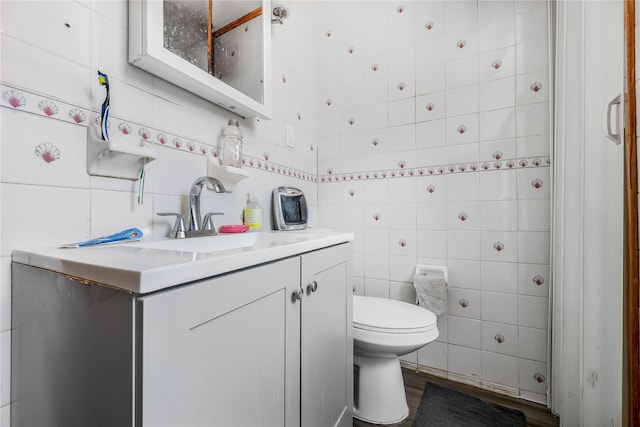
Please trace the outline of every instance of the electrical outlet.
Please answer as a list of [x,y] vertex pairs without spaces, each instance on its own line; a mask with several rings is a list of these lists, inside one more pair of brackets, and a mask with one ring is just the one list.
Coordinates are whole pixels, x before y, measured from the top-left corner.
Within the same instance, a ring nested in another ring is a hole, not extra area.
[[295,147],[295,143],[294,130],[293,126],[289,124],[285,124],[285,146],[290,148],[294,148]]

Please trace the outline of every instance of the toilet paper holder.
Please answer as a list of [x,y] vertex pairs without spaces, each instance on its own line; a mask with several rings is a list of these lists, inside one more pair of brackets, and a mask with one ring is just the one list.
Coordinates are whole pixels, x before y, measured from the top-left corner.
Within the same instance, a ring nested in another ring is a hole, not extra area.
[[434,265],[422,264],[417,264],[415,270],[414,277],[417,276],[423,275],[435,277],[443,277],[448,284],[448,268],[445,266]]

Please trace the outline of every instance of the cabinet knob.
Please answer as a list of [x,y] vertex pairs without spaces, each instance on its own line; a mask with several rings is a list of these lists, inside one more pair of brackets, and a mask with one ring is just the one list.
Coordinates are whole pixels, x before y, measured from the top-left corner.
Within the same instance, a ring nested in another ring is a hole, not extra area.
[[307,287],[307,293],[309,294],[317,291],[318,285],[316,281],[312,281]]
[[298,288],[297,290],[293,292],[292,297],[293,302],[295,302],[297,300],[301,300],[304,294],[304,290],[302,288]]

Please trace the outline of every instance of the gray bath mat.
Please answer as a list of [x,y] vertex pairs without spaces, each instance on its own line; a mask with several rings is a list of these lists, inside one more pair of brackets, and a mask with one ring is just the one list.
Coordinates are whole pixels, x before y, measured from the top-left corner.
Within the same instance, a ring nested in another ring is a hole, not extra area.
[[522,412],[505,408],[447,388],[427,382],[415,419],[413,427],[505,427],[509,426],[516,427],[526,427],[525,417]]

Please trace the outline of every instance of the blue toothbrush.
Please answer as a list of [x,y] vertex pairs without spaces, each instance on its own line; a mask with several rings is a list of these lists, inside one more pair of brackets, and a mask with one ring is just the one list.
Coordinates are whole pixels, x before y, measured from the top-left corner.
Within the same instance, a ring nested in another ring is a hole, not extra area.
[[121,242],[139,240],[143,237],[143,233],[140,229],[136,228],[130,228],[114,234],[100,237],[82,242],[61,245],[60,248],[76,248],[99,245]]
[[102,139],[106,141],[110,140],[109,139],[108,132],[108,118],[110,106],[110,93],[108,76],[102,72],[98,71],[98,80],[101,85],[106,87],[106,96],[104,101],[101,107],[101,129]]

